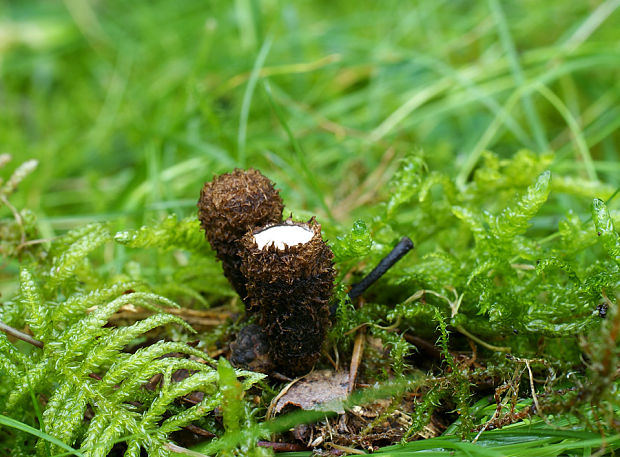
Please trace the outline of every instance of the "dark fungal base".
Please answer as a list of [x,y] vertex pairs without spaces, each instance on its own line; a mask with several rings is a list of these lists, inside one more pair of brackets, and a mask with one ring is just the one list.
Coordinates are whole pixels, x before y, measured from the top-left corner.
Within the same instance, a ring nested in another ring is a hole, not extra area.
[[[328,303],[332,293],[335,272],[333,268],[333,254],[322,238],[320,227],[313,219],[309,223],[294,222],[290,219],[281,224],[272,224],[249,232],[241,240],[242,273],[247,280],[246,286],[250,306],[258,308],[260,323],[265,333],[269,348],[268,354],[276,369],[283,374],[294,376],[308,373],[319,357],[322,344],[330,324]],[[267,244],[261,249],[257,244],[255,236],[263,231],[276,227],[290,227],[296,226],[312,232],[309,241],[294,245],[284,245],[280,248],[273,244]]]
[[234,366],[243,367],[257,372],[266,373],[272,373],[274,366],[269,354],[269,343],[267,337],[263,328],[256,324],[251,324],[241,329],[235,341],[231,345],[231,354],[230,361]]
[[198,216],[207,239],[222,263],[224,274],[240,297],[246,302],[246,279],[241,272],[241,262],[239,240],[248,232],[265,225],[280,222],[282,218],[283,204],[281,197],[271,181],[255,169],[244,170],[236,169],[233,172],[217,176],[210,182],[205,183],[201,191],[198,203]]

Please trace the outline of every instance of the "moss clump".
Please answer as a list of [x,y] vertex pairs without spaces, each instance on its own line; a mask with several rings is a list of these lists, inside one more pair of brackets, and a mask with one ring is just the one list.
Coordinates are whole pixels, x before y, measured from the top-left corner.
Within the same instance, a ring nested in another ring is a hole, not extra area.
[[[247,279],[247,292],[251,306],[259,308],[260,320],[269,341],[269,355],[280,372],[290,375],[299,375],[308,372],[317,360],[329,325],[329,314],[328,303],[332,293],[335,272],[333,266],[333,255],[331,250],[322,239],[320,226],[312,219],[309,223],[294,222],[289,219],[281,224],[273,224],[250,232],[241,239],[242,272]],[[257,244],[255,235],[275,227],[290,227],[296,226],[312,232],[311,240],[305,242],[278,248],[278,243],[267,244],[261,250]]]
[[236,169],[233,172],[217,176],[210,182],[205,183],[201,191],[198,203],[198,216],[207,239],[221,261],[225,275],[240,297],[245,300],[247,294],[245,286],[246,281],[240,270],[241,261],[238,242],[244,234],[258,227],[281,221],[283,208],[282,199],[271,181],[255,169],[244,170]]

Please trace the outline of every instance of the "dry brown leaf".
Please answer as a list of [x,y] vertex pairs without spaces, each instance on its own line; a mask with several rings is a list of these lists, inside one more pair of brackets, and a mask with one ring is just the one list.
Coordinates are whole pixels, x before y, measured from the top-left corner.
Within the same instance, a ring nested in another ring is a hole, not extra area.
[[301,378],[297,379],[285,387],[281,393],[274,400],[273,413],[278,415],[286,406],[292,406],[307,410],[333,411],[343,414],[344,412],[343,402],[347,396],[347,391],[349,379],[349,375],[348,371],[317,370],[312,372]]

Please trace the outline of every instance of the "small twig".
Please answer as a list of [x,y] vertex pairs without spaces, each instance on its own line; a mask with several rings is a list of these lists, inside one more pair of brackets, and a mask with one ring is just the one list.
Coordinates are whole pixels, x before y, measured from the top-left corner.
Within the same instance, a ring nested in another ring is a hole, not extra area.
[[338,365],[336,362],[326,350],[322,350],[322,355],[326,357],[329,362],[330,362],[334,369],[334,371],[338,371]]
[[43,342],[35,339],[29,335],[9,326],[4,323],[0,321],[0,330],[7,334],[31,344],[39,348],[43,348],[44,344]]
[[[353,300],[357,298],[375,282],[379,279],[397,262],[415,246],[409,237],[404,236],[399,242],[379,263],[370,273],[359,282],[353,285],[348,294],[348,299]],[[339,304],[334,304],[330,309],[330,315],[334,318]]]
[[269,373],[269,376],[274,379],[281,382],[289,382],[293,379],[279,372],[274,370]]
[[350,365],[348,383],[347,392],[350,393],[354,390],[357,376],[364,349],[365,336],[366,336],[365,328],[359,329],[359,331],[355,339],[353,351]]
[[394,323],[393,323],[388,326],[382,326],[377,324],[373,324],[373,327],[381,329],[387,331],[393,331],[399,328],[401,323],[402,318],[403,317],[399,315]]
[[534,404],[535,404],[537,414],[542,414],[536,393],[533,377],[532,371],[528,359],[527,361],[526,359],[525,364],[527,368],[529,376],[530,387]]
[[400,327],[401,321],[401,316],[398,316],[394,323],[387,326],[383,326],[375,324],[369,322],[365,322],[356,326],[344,333],[344,336],[347,336],[356,332],[360,329],[363,329],[369,326],[387,331],[391,331],[395,330]]
[[347,336],[353,334],[359,330],[366,327],[371,324],[369,322],[365,322],[356,326],[344,333],[344,336]]
[[25,247],[44,243],[51,242],[59,238],[60,238],[60,236],[56,236],[54,237],[41,239],[37,239],[25,241],[19,244],[17,248],[19,250],[23,249]]
[[348,295],[352,300],[359,296],[390,269],[398,261],[411,250],[414,246],[413,242],[407,237],[403,237],[390,253],[384,257],[374,269],[364,278],[359,282],[353,285]]
[[502,402],[501,395],[508,390],[514,390],[513,383],[514,379],[510,382],[506,382],[501,386],[500,386],[495,389],[494,398],[496,402],[496,408],[492,416],[479,430],[472,442],[472,445],[476,443],[484,431],[490,426],[495,423],[497,419],[499,419],[503,408],[508,399],[508,394]]

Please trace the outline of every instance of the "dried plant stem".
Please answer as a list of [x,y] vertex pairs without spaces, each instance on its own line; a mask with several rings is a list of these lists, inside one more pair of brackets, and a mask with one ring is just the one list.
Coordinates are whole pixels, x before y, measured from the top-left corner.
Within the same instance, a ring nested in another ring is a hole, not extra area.
[[528,371],[529,377],[530,387],[533,400],[534,403],[536,407],[536,411],[540,414],[542,414],[536,393],[532,371],[528,360],[526,360],[525,363]]
[[[354,284],[348,294],[348,299],[353,300],[357,298],[375,282],[383,276],[388,270],[414,247],[414,245],[410,238],[404,236],[399,242],[379,263],[371,272],[358,283]],[[333,319],[337,311],[339,305],[336,303],[330,307],[330,315]]]
[[358,333],[355,339],[352,357],[350,366],[347,391],[350,393],[354,390],[359,367],[362,359],[366,334],[365,328],[361,328]]
[[7,334],[16,338],[22,340],[35,346],[43,349],[44,343],[31,337],[31,336],[12,327],[11,327],[0,321],[0,330]]

